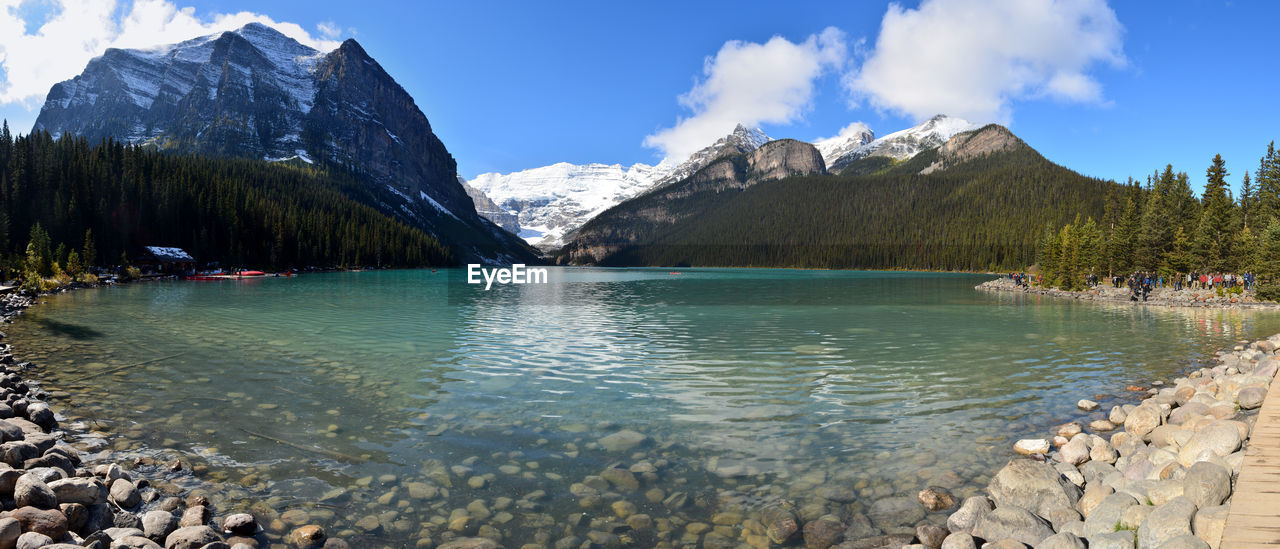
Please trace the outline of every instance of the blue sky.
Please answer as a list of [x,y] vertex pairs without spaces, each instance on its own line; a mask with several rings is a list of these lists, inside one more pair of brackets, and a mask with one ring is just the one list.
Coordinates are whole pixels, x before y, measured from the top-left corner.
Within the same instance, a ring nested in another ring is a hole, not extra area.
[[[1201,184],[1211,156],[1223,153],[1235,184],[1246,170],[1254,170],[1267,143],[1280,137],[1272,32],[1280,5],[1268,2],[1176,2],[1172,3],[937,0],[922,2],[800,2],[783,6],[775,2],[288,2],[123,0],[102,16],[119,25],[117,31],[23,63],[47,48],[19,42],[0,25],[0,91],[0,113],[16,131],[28,131],[44,94],[23,93],[74,75],[95,49],[180,35],[184,29],[263,16],[277,23],[293,23],[320,45],[354,36],[413,96],[468,178],[487,171],[507,172],[560,162],[655,163],[669,151],[684,151],[733,117],[756,122],[771,136],[810,140],[833,135],[852,122],[864,122],[880,135],[910,126],[935,107],[1003,123],[1050,159],[1086,174],[1107,178],[1142,177],[1169,162]],[[85,0],[0,1],[0,16],[25,21],[28,34]],[[689,121],[675,136],[664,131]],[[133,15],[136,26],[120,23]]]

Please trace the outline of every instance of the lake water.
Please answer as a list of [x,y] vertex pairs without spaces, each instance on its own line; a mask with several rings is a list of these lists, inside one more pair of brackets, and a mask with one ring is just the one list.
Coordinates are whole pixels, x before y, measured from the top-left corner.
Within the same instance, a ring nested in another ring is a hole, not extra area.
[[[314,522],[360,546],[412,547],[426,537],[437,543],[455,534],[501,536],[506,547],[612,534],[639,547],[666,541],[729,547],[759,532],[753,520],[763,507],[787,503],[805,520],[829,513],[852,524],[880,499],[914,495],[928,485],[944,486],[961,498],[982,488],[1018,438],[1044,436],[1051,425],[1085,417],[1073,404],[1082,397],[1112,404],[1137,400],[1124,387],[1172,377],[1217,349],[1280,331],[1276,313],[1152,308],[1075,302],[974,291],[983,276],[906,273],[723,269],[552,269],[551,285],[479,288],[465,284],[460,271],[396,271],[323,274],[251,281],[142,283],[54,296],[6,329],[20,356],[39,365],[32,377],[61,395],[57,408],[66,420],[86,430],[96,457],[180,459],[189,467],[166,478],[184,488],[215,480],[231,486],[212,495],[219,512],[250,508],[278,529]],[[921,520],[944,522],[946,513],[931,513]]]

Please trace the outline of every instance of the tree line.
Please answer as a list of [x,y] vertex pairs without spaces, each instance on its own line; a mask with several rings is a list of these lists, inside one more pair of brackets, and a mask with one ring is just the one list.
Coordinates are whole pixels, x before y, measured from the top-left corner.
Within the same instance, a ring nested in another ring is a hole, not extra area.
[[80,137],[52,138],[46,131],[14,137],[5,122],[0,128],[0,274],[6,280],[33,268],[45,276],[91,265],[129,264],[148,245],[181,247],[202,263],[277,269],[310,266],[423,266],[454,263],[453,253],[433,236],[390,217],[369,206],[367,184],[355,174],[297,162],[287,163],[165,154],[110,140],[92,144]]
[[1087,275],[1111,276],[1145,272],[1167,277],[1193,272],[1210,273],[1253,273],[1258,275],[1260,296],[1280,296],[1280,195],[1280,155],[1272,142],[1262,157],[1256,173],[1244,172],[1237,195],[1228,182],[1229,172],[1221,155],[1215,155],[1205,173],[1205,189],[1199,198],[1194,195],[1186,172],[1175,172],[1171,164],[1147,177],[1145,184],[1130,178],[1121,192],[1109,194],[1101,219],[1077,217],[1065,225],[1046,224],[1036,251],[1042,285],[1071,289],[1083,288]]

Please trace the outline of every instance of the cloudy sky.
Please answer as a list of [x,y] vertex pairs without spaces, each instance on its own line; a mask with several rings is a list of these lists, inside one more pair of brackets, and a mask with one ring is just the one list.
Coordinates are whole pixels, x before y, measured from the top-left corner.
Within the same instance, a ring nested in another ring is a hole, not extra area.
[[742,123],[761,127],[772,136],[813,140],[864,124],[882,136],[939,113],[1006,125],[1051,159],[1086,174],[1113,179],[1141,177],[1169,162],[1201,179],[1212,155],[1222,153],[1235,180],[1255,166],[1267,143],[1280,136],[1271,26],[1280,8],[1268,2],[1107,3],[1103,0],[925,0],[917,2],[711,2],[287,2],[131,0],[0,0],[0,113],[17,132],[28,132],[51,84],[75,76],[89,59],[110,47],[143,47],[263,21],[316,48],[329,49],[345,38],[356,38],[415,98],[467,177],[490,171],[508,172],[560,162],[649,163],[690,153]]

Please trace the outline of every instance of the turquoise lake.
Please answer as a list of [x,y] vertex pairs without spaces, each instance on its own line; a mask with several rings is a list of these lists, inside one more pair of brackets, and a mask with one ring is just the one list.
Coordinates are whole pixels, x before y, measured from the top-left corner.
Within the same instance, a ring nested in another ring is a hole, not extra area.
[[[178,458],[189,466],[168,478],[185,488],[218,481],[232,487],[211,494],[219,512],[251,508],[278,529],[312,522],[360,547],[408,547],[462,535],[498,536],[506,547],[588,538],[602,532],[643,547],[662,542],[731,547],[751,538],[760,509],[783,502],[808,519],[829,513],[849,522],[883,498],[908,497],[933,484],[962,497],[975,493],[1006,460],[1016,439],[1046,435],[1051,425],[1087,417],[1074,403],[1088,397],[1109,406],[1139,398],[1125,387],[1170,379],[1220,348],[1280,331],[1280,313],[1099,305],[974,290],[988,276],[915,273],[726,269],[551,269],[551,284],[481,288],[465,284],[462,271],[377,271],[224,282],[150,282],[54,295],[5,328],[20,357],[38,365],[30,376],[54,394],[63,422],[81,428],[86,456]],[[612,467],[630,470],[634,481],[599,476]],[[919,520],[946,521],[939,511]],[[832,487],[850,496],[829,498]]]

